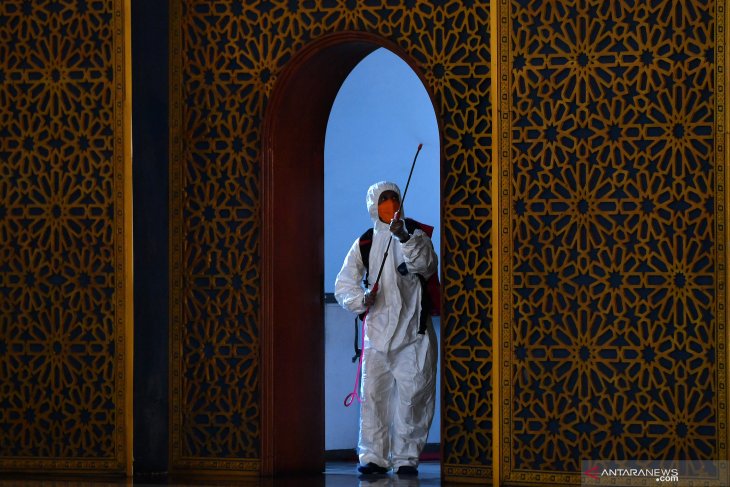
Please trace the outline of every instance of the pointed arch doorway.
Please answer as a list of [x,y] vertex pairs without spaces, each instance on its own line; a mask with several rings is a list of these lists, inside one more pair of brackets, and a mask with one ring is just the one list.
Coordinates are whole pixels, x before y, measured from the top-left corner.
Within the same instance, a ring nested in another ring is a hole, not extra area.
[[326,36],[310,44],[291,60],[276,83],[266,111],[262,136],[262,223],[261,377],[261,471],[264,476],[299,472],[319,473],[324,469],[324,316],[323,296],[324,250],[324,142],[330,110],[340,87],[355,66],[372,51],[384,47],[397,54],[418,73],[415,66],[399,47],[378,36],[361,32],[343,32]]

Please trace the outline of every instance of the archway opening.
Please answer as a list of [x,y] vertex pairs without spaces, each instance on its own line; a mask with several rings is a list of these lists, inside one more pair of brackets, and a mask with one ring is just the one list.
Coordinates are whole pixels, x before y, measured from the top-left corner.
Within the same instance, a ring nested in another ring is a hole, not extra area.
[[325,435],[324,370],[324,170],[325,136],[331,108],[341,86],[356,65],[374,50],[384,47],[406,59],[404,53],[396,46],[381,38],[366,33],[351,32],[328,35],[305,47],[286,67],[277,81],[268,105],[263,127],[261,209],[262,298],[261,303],[261,470],[263,475],[310,472],[319,474],[324,468]]
[[[334,299],[334,283],[345,255],[355,239],[372,225],[365,204],[365,194],[370,184],[380,180],[390,180],[405,188],[414,154],[419,143],[423,145],[410,184],[404,209],[407,216],[436,227],[433,242],[438,254],[440,210],[439,186],[440,174],[439,130],[432,102],[422,82],[410,66],[399,55],[381,47],[365,57],[352,71],[342,85],[331,109],[325,140],[324,171],[325,325],[325,446],[327,460],[354,460],[359,430],[359,410],[357,402],[347,409],[343,404],[343,398],[353,387],[357,371],[357,362],[353,363],[355,330],[354,315],[340,307]],[[436,412],[423,457],[431,459],[438,457],[440,437],[439,381],[437,380]],[[439,335],[440,319],[434,317],[434,327]]]

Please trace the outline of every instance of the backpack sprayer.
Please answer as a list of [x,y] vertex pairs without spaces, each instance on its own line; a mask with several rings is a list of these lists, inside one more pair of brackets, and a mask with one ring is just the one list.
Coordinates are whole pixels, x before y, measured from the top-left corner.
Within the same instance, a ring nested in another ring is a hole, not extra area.
[[[362,369],[363,352],[359,357],[357,374],[353,391],[347,395],[344,401],[344,406],[349,407],[356,398],[360,404],[362,401],[358,393],[358,387]],[[419,154],[423,144],[419,144],[413,160],[403,195],[400,202],[400,209],[394,214],[394,220],[400,220],[400,213],[403,208],[408,189],[415,166],[417,158]],[[379,286],[379,282],[389,250],[392,240],[390,237],[375,281],[370,293],[377,293]],[[365,325],[370,306],[369,304],[362,318],[361,343],[361,350],[364,350],[365,330]]]

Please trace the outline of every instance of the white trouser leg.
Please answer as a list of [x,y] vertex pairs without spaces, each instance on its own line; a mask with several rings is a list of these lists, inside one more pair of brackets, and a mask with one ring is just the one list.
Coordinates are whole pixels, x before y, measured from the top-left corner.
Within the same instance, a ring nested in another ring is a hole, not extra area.
[[371,462],[386,468],[390,468],[390,426],[392,415],[390,405],[391,394],[394,386],[394,379],[389,366],[386,355],[371,348],[365,348],[363,352],[362,384],[359,445],[358,445],[360,465],[365,465]]
[[392,461],[395,468],[402,466],[418,466],[420,454],[423,450],[434,415],[437,354],[436,338],[433,329],[430,325],[425,335],[420,335],[417,341],[401,350],[393,358],[392,370],[396,380],[397,400],[394,406],[392,440]]

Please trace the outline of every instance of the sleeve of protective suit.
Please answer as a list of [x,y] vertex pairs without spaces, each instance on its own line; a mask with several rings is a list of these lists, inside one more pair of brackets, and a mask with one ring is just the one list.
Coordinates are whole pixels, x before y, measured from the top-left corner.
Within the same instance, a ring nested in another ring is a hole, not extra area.
[[404,258],[408,271],[412,273],[420,274],[426,279],[430,278],[437,270],[438,260],[433,244],[430,238],[426,233],[419,229],[417,229],[406,242],[401,244]]
[[351,247],[336,278],[335,285],[335,297],[338,303],[344,308],[354,313],[361,314],[367,309],[363,304],[364,290],[361,283],[366,270],[362,260],[359,245],[359,239],[357,239]]

